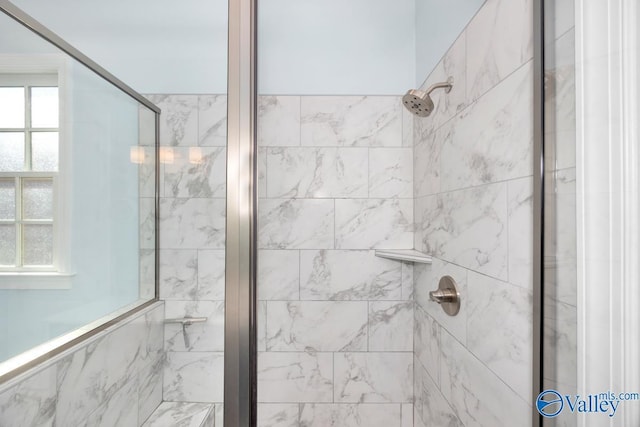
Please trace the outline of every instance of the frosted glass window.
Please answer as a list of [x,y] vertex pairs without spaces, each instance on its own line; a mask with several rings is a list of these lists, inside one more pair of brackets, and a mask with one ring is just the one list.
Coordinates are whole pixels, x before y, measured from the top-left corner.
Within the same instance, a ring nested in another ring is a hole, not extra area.
[[52,179],[24,179],[22,186],[22,193],[23,219],[30,220],[53,220],[53,183]]
[[0,220],[15,220],[15,180],[11,179],[6,180],[0,180]]
[[0,87],[0,128],[23,128],[25,125],[25,91],[24,87]]
[[57,128],[59,120],[58,118],[59,114],[58,110],[59,106],[58,101],[58,87],[33,87],[31,90],[31,115],[32,127],[37,128]]
[[32,225],[23,225],[23,264],[32,266],[41,265],[51,265],[53,262],[53,225]]
[[16,257],[15,246],[16,240],[16,229],[15,225],[0,225],[0,265],[8,266],[15,265]]
[[58,146],[58,140],[59,136],[58,132],[34,132],[31,137],[32,139],[32,170],[37,171],[58,171],[58,159],[59,155]]
[[17,171],[22,171],[24,168],[24,133],[20,132],[0,132],[0,172]]

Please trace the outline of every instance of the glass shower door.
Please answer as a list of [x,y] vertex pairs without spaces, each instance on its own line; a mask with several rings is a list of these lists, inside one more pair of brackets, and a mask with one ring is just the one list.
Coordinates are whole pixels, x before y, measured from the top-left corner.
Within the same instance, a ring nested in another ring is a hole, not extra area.
[[638,84],[638,59],[640,55],[640,40],[637,26],[640,10],[635,1],[593,2],[577,0],[570,2],[547,2],[545,22],[545,180],[544,315],[543,370],[545,391],[537,400],[545,425],[572,426],[628,426],[640,423],[640,405],[638,401],[640,346],[638,307],[640,300],[640,278],[638,271],[640,206],[638,202],[640,157],[638,150],[640,124],[638,119],[640,95]]

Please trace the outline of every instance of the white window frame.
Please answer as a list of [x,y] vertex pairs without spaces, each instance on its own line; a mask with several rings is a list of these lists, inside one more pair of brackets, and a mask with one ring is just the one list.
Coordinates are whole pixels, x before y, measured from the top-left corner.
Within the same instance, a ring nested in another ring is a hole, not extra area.
[[[69,84],[67,60],[63,55],[0,55],[0,83],[3,75],[25,74],[30,75],[47,75],[56,74],[57,80],[59,102],[58,149],[59,155],[58,172],[0,172],[0,178],[20,176],[26,178],[36,178],[40,176],[53,177],[54,198],[53,215],[54,232],[53,239],[53,267],[18,267],[0,268],[0,289],[67,289],[71,287],[71,265],[69,257],[70,249],[69,235],[70,229],[69,209],[70,181],[70,160],[71,135],[69,123],[71,123],[70,110],[67,106],[68,94],[70,90]],[[16,192],[21,190],[16,186]]]

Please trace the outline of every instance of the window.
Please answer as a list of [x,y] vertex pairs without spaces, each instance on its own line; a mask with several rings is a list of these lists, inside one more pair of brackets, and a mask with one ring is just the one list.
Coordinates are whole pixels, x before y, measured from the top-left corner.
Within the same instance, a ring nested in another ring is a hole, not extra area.
[[0,269],[15,271],[56,271],[54,260],[54,239],[56,228],[54,199],[58,166],[59,136],[59,100],[56,74],[2,74],[0,78]]

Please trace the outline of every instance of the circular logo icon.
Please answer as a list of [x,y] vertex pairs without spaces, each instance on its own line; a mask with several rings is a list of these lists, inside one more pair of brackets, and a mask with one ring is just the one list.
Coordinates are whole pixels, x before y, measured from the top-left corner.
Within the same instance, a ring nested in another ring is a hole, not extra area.
[[538,395],[536,402],[537,409],[539,413],[545,417],[551,418],[558,416],[563,409],[564,405],[562,397],[557,391],[553,390],[546,390]]

